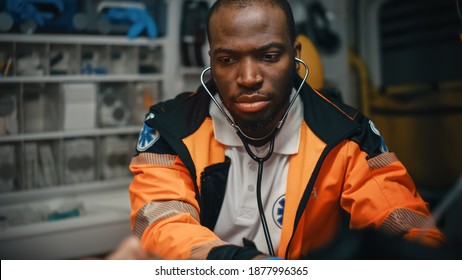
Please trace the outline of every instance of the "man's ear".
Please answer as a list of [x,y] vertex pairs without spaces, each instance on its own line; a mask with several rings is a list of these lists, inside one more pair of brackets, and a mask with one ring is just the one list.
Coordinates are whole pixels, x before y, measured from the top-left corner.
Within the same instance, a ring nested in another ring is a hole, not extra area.
[[297,58],[301,58],[301,52],[302,46],[300,42],[299,41],[295,41],[293,45],[294,55]]

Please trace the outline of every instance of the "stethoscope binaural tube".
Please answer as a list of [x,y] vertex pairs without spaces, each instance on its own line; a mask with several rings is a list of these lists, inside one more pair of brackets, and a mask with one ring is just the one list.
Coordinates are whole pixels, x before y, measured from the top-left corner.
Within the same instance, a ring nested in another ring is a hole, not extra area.
[[[234,129],[236,133],[241,140],[249,156],[258,163],[257,185],[256,189],[257,201],[261,222],[268,248],[268,251],[271,256],[275,256],[274,249],[272,243],[271,238],[263,208],[261,196],[261,185],[263,169],[263,163],[269,159],[273,152],[275,139],[286,119],[290,110],[299,94],[300,91],[308,77],[309,69],[306,63],[302,60],[298,58],[295,58],[296,61],[303,64],[305,68],[305,74],[303,79],[290,102],[286,111],[282,118],[276,125],[274,129],[266,136],[259,138],[254,138],[247,135],[241,130],[239,126],[235,124],[231,117],[228,115],[224,109],[209,90],[204,81],[204,76],[207,71],[211,70],[211,67],[208,67],[203,70],[200,77],[201,83],[204,88],[223,115],[224,115],[228,122]],[[248,142],[262,140],[267,138],[270,137],[269,148],[267,153],[264,157],[259,157],[251,150]]]

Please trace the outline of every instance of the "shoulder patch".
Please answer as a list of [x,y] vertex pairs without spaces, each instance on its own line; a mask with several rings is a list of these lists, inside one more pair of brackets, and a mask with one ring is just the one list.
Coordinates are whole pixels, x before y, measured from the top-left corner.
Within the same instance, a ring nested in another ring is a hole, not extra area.
[[[137,146],[137,150],[141,152],[145,151],[148,149],[155,143],[159,140],[160,136],[159,132],[145,124],[144,124],[141,130],[138,141]],[[153,119],[155,115],[153,113],[149,113],[145,120]]]

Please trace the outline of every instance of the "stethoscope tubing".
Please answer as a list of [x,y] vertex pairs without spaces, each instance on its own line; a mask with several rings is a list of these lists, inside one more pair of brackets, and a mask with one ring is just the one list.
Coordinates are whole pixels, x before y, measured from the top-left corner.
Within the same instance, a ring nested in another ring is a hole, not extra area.
[[[275,257],[274,248],[272,244],[271,237],[263,207],[261,195],[261,187],[264,162],[270,158],[273,152],[275,139],[286,119],[290,110],[299,94],[299,93],[308,77],[309,69],[306,63],[302,60],[298,58],[294,59],[303,64],[305,68],[305,74],[303,79],[294,96],[291,100],[285,113],[270,134],[260,138],[254,138],[247,135],[242,131],[238,125],[236,125],[232,119],[209,90],[204,81],[204,76],[207,71],[211,70],[210,66],[203,70],[200,77],[201,83],[204,88],[218,108],[225,117],[230,125],[232,126],[242,142],[247,152],[252,159],[258,163],[257,186],[256,188],[257,202],[260,218],[266,241],[269,254]],[[266,138],[271,136],[268,151],[265,156],[259,157],[251,150],[248,142],[261,140]]]

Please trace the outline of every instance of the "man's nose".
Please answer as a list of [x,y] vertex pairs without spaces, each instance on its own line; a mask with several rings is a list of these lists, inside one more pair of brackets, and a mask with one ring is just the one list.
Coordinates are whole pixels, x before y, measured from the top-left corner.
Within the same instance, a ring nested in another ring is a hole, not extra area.
[[247,58],[245,59],[241,59],[240,63],[239,64],[239,71],[237,79],[237,83],[241,86],[251,89],[255,89],[261,86],[263,79],[261,72],[259,71],[258,64],[254,61],[251,59]]

